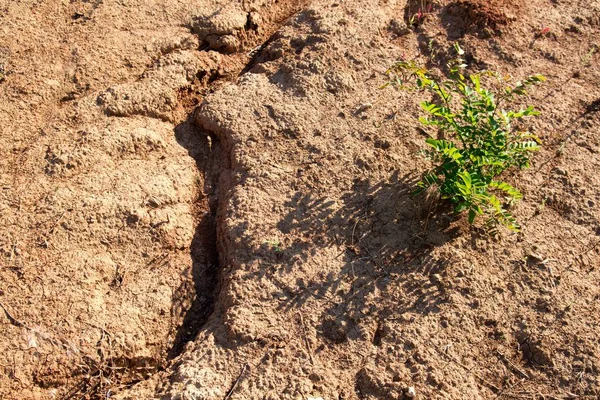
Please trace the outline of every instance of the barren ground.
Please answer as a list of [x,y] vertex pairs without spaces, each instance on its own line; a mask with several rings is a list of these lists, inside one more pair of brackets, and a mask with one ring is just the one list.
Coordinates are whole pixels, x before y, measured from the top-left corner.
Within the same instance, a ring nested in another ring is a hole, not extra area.
[[[596,0],[360,0],[344,1],[322,0],[51,0],[0,1],[0,398],[5,399],[408,399],[413,388],[420,399],[596,399],[600,397],[600,88],[600,2]],[[523,101],[543,112],[529,126],[545,142],[529,170],[505,177],[522,190],[525,198],[512,209],[524,228],[518,235],[504,232],[496,239],[411,192],[428,162],[419,155],[426,137],[437,134],[419,127],[421,93],[382,88],[386,69],[402,57],[438,70],[451,58],[454,41],[464,47],[469,71],[493,70],[516,80],[537,72],[549,78]]]

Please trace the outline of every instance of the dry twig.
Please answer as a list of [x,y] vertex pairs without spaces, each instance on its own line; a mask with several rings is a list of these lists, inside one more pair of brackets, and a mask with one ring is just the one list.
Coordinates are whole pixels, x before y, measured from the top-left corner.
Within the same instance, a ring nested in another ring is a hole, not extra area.
[[312,354],[312,350],[308,341],[308,339],[306,333],[306,328],[302,314],[299,311],[298,313],[303,330],[303,336],[305,344],[306,345],[310,360],[312,365],[314,366],[315,364],[314,359]]
[[231,388],[228,392],[224,399],[224,400],[228,400],[231,396],[235,390],[237,386],[241,380],[248,367],[248,364],[244,364],[241,371],[239,375],[233,384]]
[[530,379],[529,375],[526,373],[516,365],[513,363],[503,354],[500,351],[496,350],[496,353],[500,360],[507,365],[507,367],[520,376],[525,379]]
[[25,324],[13,316],[4,305],[1,301],[0,303],[0,307],[4,312],[8,319],[11,324],[17,327],[25,327],[27,328]]

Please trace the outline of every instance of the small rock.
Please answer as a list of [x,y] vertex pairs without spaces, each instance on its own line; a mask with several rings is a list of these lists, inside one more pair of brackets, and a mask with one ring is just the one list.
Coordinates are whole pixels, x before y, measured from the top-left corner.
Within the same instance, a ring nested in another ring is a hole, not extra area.
[[359,114],[367,110],[372,108],[374,106],[370,103],[364,103],[356,110],[355,114]]
[[414,387],[408,387],[405,394],[407,398],[415,398],[416,396],[416,392]]
[[437,274],[432,274],[430,277],[430,281],[435,284],[438,285],[442,284],[442,277],[441,275],[436,273]]
[[212,49],[221,50],[227,53],[232,53],[238,50],[242,46],[238,38],[232,35],[221,35],[223,36],[215,35],[210,35],[206,37],[206,41]]
[[380,148],[384,150],[386,150],[390,148],[391,146],[390,142],[384,139],[376,139],[374,142],[375,149],[376,148]]
[[309,375],[309,379],[314,382],[319,382],[323,380],[323,377],[319,374],[313,372]]
[[248,25],[253,29],[258,29],[258,27],[262,25],[263,20],[261,15],[257,12],[253,11],[248,14],[247,19],[247,25]]
[[412,31],[411,30],[405,22],[401,20],[397,19],[392,19],[390,23],[389,28],[390,31],[398,36],[403,36],[408,34]]
[[157,198],[152,196],[147,200],[147,204],[151,207],[156,208],[160,207],[162,204],[162,202],[158,199]]
[[568,172],[561,168],[557,167],[553,169],[553,172],[558,175],[565,176],[569,175],[568,174]]

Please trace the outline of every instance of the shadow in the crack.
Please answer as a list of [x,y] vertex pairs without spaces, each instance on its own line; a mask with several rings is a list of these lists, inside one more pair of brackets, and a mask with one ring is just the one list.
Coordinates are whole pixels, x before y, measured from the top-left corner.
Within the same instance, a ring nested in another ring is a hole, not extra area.
[[172,359],[181,353],[186,343],[194,339],[207,320],[214,308],[214,300],[217,294],[218,268],[219,263],[217,250],[216,221],[217,196],[216,189],[217,174],[215,160],[219,154],[218,144],[213,144],[209,136],[203,135],[191,117],[175,128],[175,135],[178,143],[187,150],[189,155],[195,160],[203,182],[194,210],[197,220],[197,224],[192,242],[190,246],[190,255],[192,262],[191,281],[186,281],[177,291],[177,296],[186,298],[173,303],[182,303],[187,305],[183,322],[176,332],[174,342],[168,353],[168,359]]

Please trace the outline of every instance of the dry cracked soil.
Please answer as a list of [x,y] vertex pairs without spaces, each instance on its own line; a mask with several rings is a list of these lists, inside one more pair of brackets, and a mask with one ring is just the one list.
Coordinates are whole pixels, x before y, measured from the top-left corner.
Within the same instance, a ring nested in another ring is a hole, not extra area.
[[[345,400],[356,399],[600,399],[600,18],[599,0],[0,0],[0,399],[26,399]],[[397,59],[413,60],[443,75],[456,42],[464,49],[468,72],[492,70],[514,81],[539,72],[549,79],[522,99],[542,112],[527,125],[545,143],[528,170],[504,176],[525,194],[512,210],[524,228],[518,233],[503,231],[495,238],[447,211],[441,202],[413,194],[416,180],[431,164],[419,154],[434,131],[418,123],[426,93],[385,87],[387,70]]]

